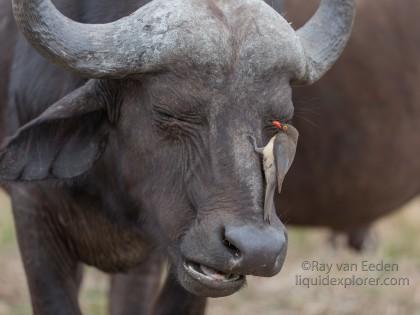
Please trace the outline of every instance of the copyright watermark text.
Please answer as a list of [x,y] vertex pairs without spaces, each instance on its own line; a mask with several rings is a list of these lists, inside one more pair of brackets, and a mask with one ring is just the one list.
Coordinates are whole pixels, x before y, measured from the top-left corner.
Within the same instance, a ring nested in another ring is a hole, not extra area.
[[406,277],[398,277],[394,275],[399,272],[399,265],[395,263],[388,263],[383,261],[375,262],[364,260],[357,263],[329,263],[316,260],[306,260],[301,263],[302,274],[295,275],[295,285],[309,288],[317,286],[340,286],[345,288],[353,286],[410,286],[410,279]]

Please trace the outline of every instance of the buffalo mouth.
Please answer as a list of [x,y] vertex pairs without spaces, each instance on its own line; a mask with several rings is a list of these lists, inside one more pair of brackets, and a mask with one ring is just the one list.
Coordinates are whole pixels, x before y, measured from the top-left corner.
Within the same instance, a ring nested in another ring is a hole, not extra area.
[[246,278],[244,275],[228,273],[220,271],[208,266],[188,260],[183,260],[182,264],[178,264],[178,279],[183,287],[192,294],[205,297],[219,297],[228,296],[238,291],[245,283]]
[[238,281],[243,280],[244,276],[242,275],[230,273],[225,273],[204,265],[197,263],[189,261],[184,261],[184,267],[188,274],[195,279],[204,283],[209,282],[216,284],[219,282],[224,283],[229,283]]

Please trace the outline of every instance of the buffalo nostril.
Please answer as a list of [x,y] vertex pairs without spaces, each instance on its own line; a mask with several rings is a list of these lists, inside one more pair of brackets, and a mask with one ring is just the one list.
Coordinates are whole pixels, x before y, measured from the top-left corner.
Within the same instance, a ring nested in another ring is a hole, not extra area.
[[226,226],[224,236],[224,245],[234,256],[229,263],[232,268],[237,272],[244,274],[250,274],[258,276],[271,276],[279,272],[284,262],[287,250],[287,237],[284,229],[280,226],[276,227],[269,225],[265,226],[243,225],[241,226]]
[[223,241],[223,243],[228,250],[230,251],[235,258],[240,258],[241,254],[240,250],[233,244],[227,239],[225,238]]

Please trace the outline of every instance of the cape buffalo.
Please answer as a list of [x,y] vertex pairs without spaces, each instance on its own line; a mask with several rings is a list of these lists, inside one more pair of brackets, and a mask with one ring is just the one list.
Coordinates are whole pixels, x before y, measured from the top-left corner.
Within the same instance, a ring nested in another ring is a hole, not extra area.
[[[275,213],[263,218],[265,185],[261,159],[250,138],[260,147],[276,136],[272,149],[279,171],[276,179],[280,187],[294,154],[298,132],[289,126],[295,136],[289,142],[287,130],[279,131],[272,123],[287,124],[293,117],[291,86],[316,82],[340,56],[350,34],[354,13],[353,0],[322,0],[319,9],[303,27],[296,31],[272,8],[260,0],[183,0],[121,1],[116,8],[114,1],[57,1],[56,5],[67,17],[61,14],[49,0],[13,0],[13,10],[18,27],[26,38],[15,33],[7,0],[1,0],[1,38],[10,42],[0,63],[7,82],[1,101],[7,137],[0,155],[0,174],[12,199],[19,244],[31,294],[34,314],[74,315],[81,314],[77,301],[79,264],[88,264],[110,273],[136,269],[146,273],[152,268],[154,255],[167,255],[174,273],[163,292],[180,292],[176,282],[194,295],[215,297],[233,294],[245,284],[245,275],[272,276],[280,271],[286,254],[287,236],[285,228]],[[205,299],[197,298],[186,301],[189,312],[202,313]],[[161,313],[188,314],[171,307]],[[8,71],[9,54],[13,50],[12,70]]]

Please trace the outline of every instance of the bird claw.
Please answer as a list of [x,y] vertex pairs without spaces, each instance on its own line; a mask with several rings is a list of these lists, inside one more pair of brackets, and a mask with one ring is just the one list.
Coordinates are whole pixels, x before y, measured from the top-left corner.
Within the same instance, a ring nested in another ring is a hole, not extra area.
[[255,138],[256,137],[250,136],[249,137],[249,138],[253,146],[255,151],[260,154],[263,154],[264,148],[265,147],[258,147],[257,142]]

